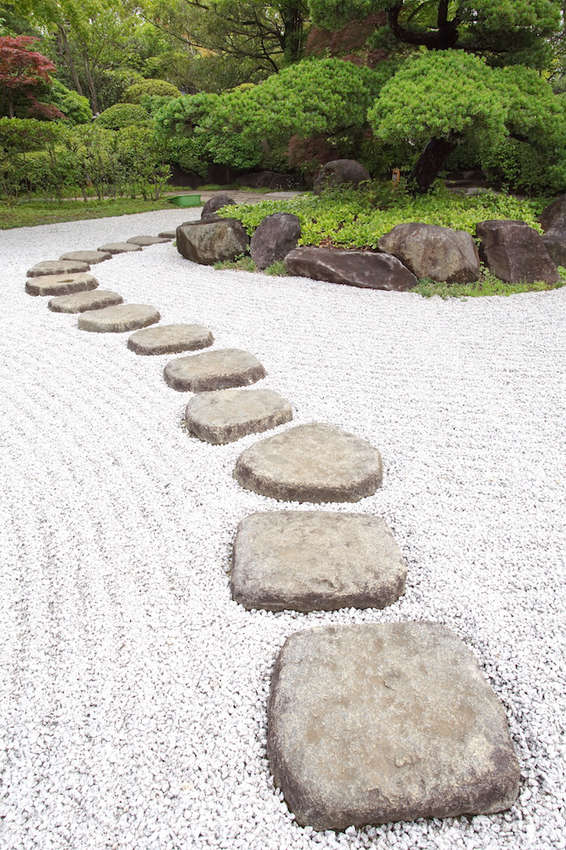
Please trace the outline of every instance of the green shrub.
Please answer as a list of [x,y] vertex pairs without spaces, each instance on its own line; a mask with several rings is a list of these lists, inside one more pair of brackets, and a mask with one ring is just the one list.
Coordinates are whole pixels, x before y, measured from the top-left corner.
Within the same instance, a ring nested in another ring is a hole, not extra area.
[[156,79],[145,79],[128,87],[124,93],[123,100],[130,103],[140,104],[145,96],[177,97],[181,96],[180,90],[172,84],[164,80]]
[[51,101],[63,114],[68,123],[75,125],[85,123],[92,120],[92,112],[87,98],[78,94],[76,91],[69,89],[58,80],[53,79],[49,95]]
[[117,103],[107,109],[97,117],[96,122],[101,128],[112,130],[117,130],[134,125],[142,126],[148,124],[150,120],[150,115],[143,107],[137,104],[125,103]]

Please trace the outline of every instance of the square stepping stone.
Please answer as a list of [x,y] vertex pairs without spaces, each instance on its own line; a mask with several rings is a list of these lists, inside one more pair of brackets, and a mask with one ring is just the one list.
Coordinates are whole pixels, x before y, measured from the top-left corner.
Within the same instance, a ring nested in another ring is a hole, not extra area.
[[266,389],[225,389],[196,395],[187,405],[185,417],[189,432],[200,439],[213,444],[223,444],[237,440],[248,434],[268,430],[291,420],[293,415],[291,405],[276,392]]
[[85,315],[80,316],[78,320],[78,327],[83,330],[93,332],[122,332],[144,327],[159,321],[160,315],[156,308],[150,305],[136,304],[121,304],[119,305],[90,311]]
[[164,371],[164,378],[167,384],[175,390],[182,391],[202,392],[233,387],[249,385],[265,377],[266,373],[261,363],[251,353],[237,349],[220,349],[218,350],[190,356],[178,358],[169,362]]
[[111,259],[112,255],[111,253],[97,250],[80,250],[78,251],[74,251],[68,252],[61,256],[60,260],[76,260],[88,263],[90,265],[99,263]]
[[386,522],[381,518],[369,515],[320,511],[276,511],[267,513],[256,513],[244,519],[239,525],[234,544],[231,584],[233,598],[247,609],[264,609],[276,611],[288,609],[304,612],[319,610],[335,610],[343,607],[382,608],[395,602],[404,591],[407,568],[403,556]]
[[443,817],[504,811],[514,803],[519,792],[520,768],[511,742],[504,707],[482,673],[472,653],[453,632],[437,624],[422,622],[331,626],[294,633],[287,639],[274,665],[268,709],[268,756],[273,777],[298,823],[322,830],[431,817]]
[[114,292],[106,290],[97,289],[93,291],[80,292],[69,295],[62,295],[51,299],[48,304],[48,308],[53,312],[68,313],[79,313],[91,310],[96,310],[123,303],[122,296]]
[[237,461],[233,476],[245,488],[278,500],[305,502],[354,502],[375,492],[382,482],[382,463],[380,453],[369,442],[335,427],[317,422],[296,427],[258,442],[243,452]]
[[25,286],[25,290],[29,295],[36,296],[60,296],[75,293],[80,293],[98,288],[98,280],[91,274],[86,272],[84,273],[78,273],[40,276],[27,281]]
[[75,273],[88,272],[89,268],[89,263],[77,260],[61,260],[48,260],[40,262],[27,271],[27,277],[32,278],[47,275],[67,275]]
[[98,251],[110,253],[111,255],[115,254],[139,251],[143,250],[141,246],[132,243],[124,242],[115,242],[111,243],[108,243],[98,248]]
[[141,246],[151,246],[151,245],[164,243],[169,241],[169,238],[165,237],[146,235],[138,235],[128,239],[127,242]]
[[190,350],[195,350],[207,347],[213,344],[214,339],[210,330],[202,325],[194,324],[178,324],[174,325],[162,325],[137,331],[129,337],[127,345],[134,352],[141,355],[155,355],[169,353],[177,353]]

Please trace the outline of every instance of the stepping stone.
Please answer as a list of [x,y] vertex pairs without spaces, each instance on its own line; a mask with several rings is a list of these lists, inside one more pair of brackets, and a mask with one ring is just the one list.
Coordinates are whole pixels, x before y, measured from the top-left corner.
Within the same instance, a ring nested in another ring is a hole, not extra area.
[[202,393],[191,399],[186,408],[186,421],[190,433],[202,440],[214,444],[222,444],[237,440],[248,434],[268,430],[291,420],[293,415],[291,405],[276,392],[266,389],[227,389]]
[[142,250],[141,246],[126,242],[116,242],[114,243],[108,243],[100,247],[97,251],[114,254],[133,252]]
[[453,632],[437,624],[424,622],[334,626],[307,630],[290,635],[279,654],[272,674],[268,713],[268,755],[272,776],[299,824],[323,830],[424,818],[498,812],[510,808],[519,794],[520,770],[510,737],[504,707],[484,677],[471,651]]
[[165,237],[146,235],[140,235],[138,236],[134,236],[127,240],[128,243],[134,244],[140,246],[148,246],[156,244],[160,244],[169,241],[169,238]]
[[90,265],[99,263],[111,259],[112,256],[110,252],[106,252],[97,250],[83,250],[79,251],[75,251],[69,252],[61,256],[60,260],[78,260],[90,264]]
[[141,355],[153,355],[169,353],[175,353],[204,348],[213,344],[214,340],[213,336],[209,329],[200,325],[180,324],[176,325],[163,325],[145,329],[135,332],[128,340],[128,348]]
[[93,291],[78,292],[70,295],[62,295],[51,299],[48,304],[48,308],[53,312],[68,313],[80,313],[91,310],[96,310],[111,306],[117,305],[123,302],[123,297],[114,292],[106,290],[97,289]]
[[122,304],[98,310],[89,311],[87,315],[80,316],[78,320],[78,327],[83,330],[94,332],[122,332],[144,327],[159,321],[160,315],[154,306],[139,304]]
[[382,483],[382,465],[380,453],[368,442],[333,426],[316,423],[302,425],[263,440],[244,451],[237,461],[233,475],[243,487],[269,497],[282,500],[304,502],[355,502],[365,496],[372,495]]
[[289,609],[304,612],[319,610],[333,610],[345,607],[366,608],[383,608],[395,602],[405,590],[406,564],[388,525],[382,518],[361,514],[314,511],[275,511],[266,513],[254,513],[239,524],[234,545],[231,584],[233,598],[247,609],[265,609],[275,611]]
[[168,231],[164,231],[159,233],[158,236],[163,239],[168,241],[172,240],[176,238],[176,230],[170,230]]
[[167,384],[175,390],[182,391],[203,392],[252,384],[266,376],[266,372],[261,363],[251,354],[245,351],[236,349],[220,349],[215,351],[180,358],[170,361],[166,366],[164,372],[164,378]]
[[89,263],[76,260],[47,260],[37,264],[27,271],[27,277],[35,277],[47,275],[66,275],[76,273],[87,272],[89,269]]
[[52,275],[46,275],[41,277],[26,281],[25,290],[29,295],[38,296],[55,296],[66,295],[70,293],[78,293],[98,288],[98,282],[94,276],[88,273],[80,273]]

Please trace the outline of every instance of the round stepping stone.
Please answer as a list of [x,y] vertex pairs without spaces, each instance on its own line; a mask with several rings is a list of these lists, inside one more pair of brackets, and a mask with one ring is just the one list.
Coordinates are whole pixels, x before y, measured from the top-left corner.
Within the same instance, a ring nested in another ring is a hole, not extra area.
[[138,331],[129,337],[127,345],[132,350],[138,354],[145,355],[153,355],[179,352],[204,348],[213,344],[214,340],[213,336],[209,329],[200,325],[180,324],[176,325],[163,325]]
[[116,242],[114,243],[108,243],[98,248],[98,251],[110,253],[112,255],[121,253],[125,253],[137,251],[141,251],[142,247],[141,246],[126,242]]
[[222,444],[237,440],[248,434],[268,430],[291,420],[293,415],[291,405],[276,392],[266,389],[226,389],[213,392],[208,392],[197,395],[190,400],[186,408],[186,421],[190,433],[202,440],[214,444]]
[[247,609],[264,609],[276,611],[288,609],[304,612],[352,607],[359,608],[382,608],[395,602],[405,590],[406,564],[388,525],[382,518],[361,514],[322,512],[275,511],[267,513],[256,513],[243,520],[239,525],[234,544],[231,584],[233,598]]
[[99,310],[90,311],[85,315],[78,317],[78,327],[83,330],[94,332],[122,332],[144,327],[159,321],[160,315],[154,306],[139,304],[122,304],[110,307]]
[[111,306],[117,305],[123,302],[123,297],[114,292],[106,290],[97,289],[93,291],[81,292],[69,295],[62,295],[50,300],[47,307],[53,312],[68,313],[80,313],[91,310],[96,310]]
[[26,282],[25,290],[29,295],[38,296],[58,296],[82,292],[98,288],[98,282],[92,274],[88,273],[73,273],[75,274],[47,275],[31,279]]
[[169,231],[164,231],[159,233],[158,235],[159,237],[168,241],[172,240],[176,238],[176,230],[167,230]]
[[99,263],[109,259],[113,256],[108,252],[93,250],[82,250],[80,251],[75,251],[69,252],[61,256],[60,260],[71,260],[69,261],[78,260],[90,264],[90,265]]
[[264,367],[253,355],[245,351],[237,349],[220,349],[218,350],[180,358],[170,361],[165,368],[164,377],[167,384],[175,390],[184,391],[201,392],[252,384],[266,375]]
[[520,769],[509,734],[504,707],[484,677],[471,651],[454,633],[438,624],[422,622],[335,626],[306,630],[289,636],[274,665],[268,709],[268,758],[273,776],[297,822],[321,830],[341,830],[349,826],[503,811],[513,804],[519,792]]
[[354,502],[375,492],[382,482],[382,465],[380,453],[368,442],[332,426],[316,423],[299,426],[263,440],[244,451],[237,461],[233,475],[243,487],[269,497],[282,500],[304,502]]
[[129,238],[126,242],[141,246],[151,246],[151,245],[164,243],[169,241],[169,239],[165,237],[146,235],[140,235]]
[[40,262],[27,271],[27,277],[37,277],[47,275],[66,275],[76,273],[87,272],[89,269],[89,263],[76,260],[64,260],[49,260]]

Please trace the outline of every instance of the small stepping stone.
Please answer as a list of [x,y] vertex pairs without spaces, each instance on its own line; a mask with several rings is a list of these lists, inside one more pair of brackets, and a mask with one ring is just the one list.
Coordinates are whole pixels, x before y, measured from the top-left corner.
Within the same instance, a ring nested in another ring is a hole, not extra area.
[[237,440],[248,434],[268,430],[291,420],[293,415],[291,405],[276,392],[266,389],[226,389],[196,395],[187,405],[185,414],[189,432],[200,439],[213,444],[223,444]]
[[146,235],[141,235],[135,236],[127,240],[127,242],[140,246],[151,246],[151,245],[164,243],[169,241],[169,239],[165,237]]
[[40,262],[27,271],[27,277],[35,277],[47,275],[66,275],[76,273],[87,272],[89,269],[89,263],[76,260],[64,260],[49,260]]
[[382,483],[382,465],[380,453],[369,442],[332,426],[316,423],[302,425],[263,440],[244,451],[236,463],[234,477],[245,488],[275,499],[303,502],[355,502],[365,496],[372,495]]
[[69,252],[61,256],[60,260],[71,260],[69,261],[78,260],[90,264],[90,265],[99,263],[112,258],[111,253],[97,250],[86,250],[82,251],[75,251]]
[[512,806],[519,793],[520,769],[510,736],[504,707],[482,673],[473,654],[455,634],[438,624],[423,622],[330,626],[297,632],[287,639],[276,661],[272,675],[268,712],[268,757],[273,778],[299,824],[312,826],[317,830],[342,830],[349,826],[499,812]]
[[251,354],[245,351],[237,349],[221,349],[218,350],[180,358],[170,361],[164,369],[164,377],[167,384],[175,390],[182,391],[203,392],[252,384],[266,376],[266,372],[261,363]]
[[138,251],[143,251],[141,246],[126,242],[116,242],[114,243],[108,243],[100,247],[97,251],[110,253],[111,255]]
[[82,273],[51,275],[46,275],[26,281],[25,290],[29,295],[38,296],[58,296],[83,292],[98,288],[98,281],[91,273]]
[[207,347],[213,344],[214,340],[213,336],[209,329],[200,325],[179,324],[177,325],[163,325],[138,331],[129,337],[127,345],[132,350],[138,354],[145,355],[155,355],[169,353],[177,353],[190,350],[195,350]]
[[160,315],[154,306],[139,304],[122,304],[99,310],[88,311],[87,315],[80,316],[78,320],[78,327],[83,330],[94,332],[122,332],[144,327],[159,321]]
[[96,310],[111,306],[117,305],[123,302],[123,297],[114,292],[106,290],[96,289],[97,290],[81,292],[69,295],[64,295],[51,299],[48,304],[48,308],[53,312],[68,313],[80,313],[92,310]]
[[276,611],[288,609],[304,612],[319,610],[333,610],[345,607],[366,608],[383,608],[395,602],[404,591],[407,565],[386,522],[378,517],[359,514],[316,511],[275,511],[267,513],[256,513],[243,520],[239,525],[234,545],[231,584],[233,598],[247,609],[264,609]]
[[169,241],[176,238],[176,230],[171,230],[167,231],[159,232],[158,236],[163,239]]

